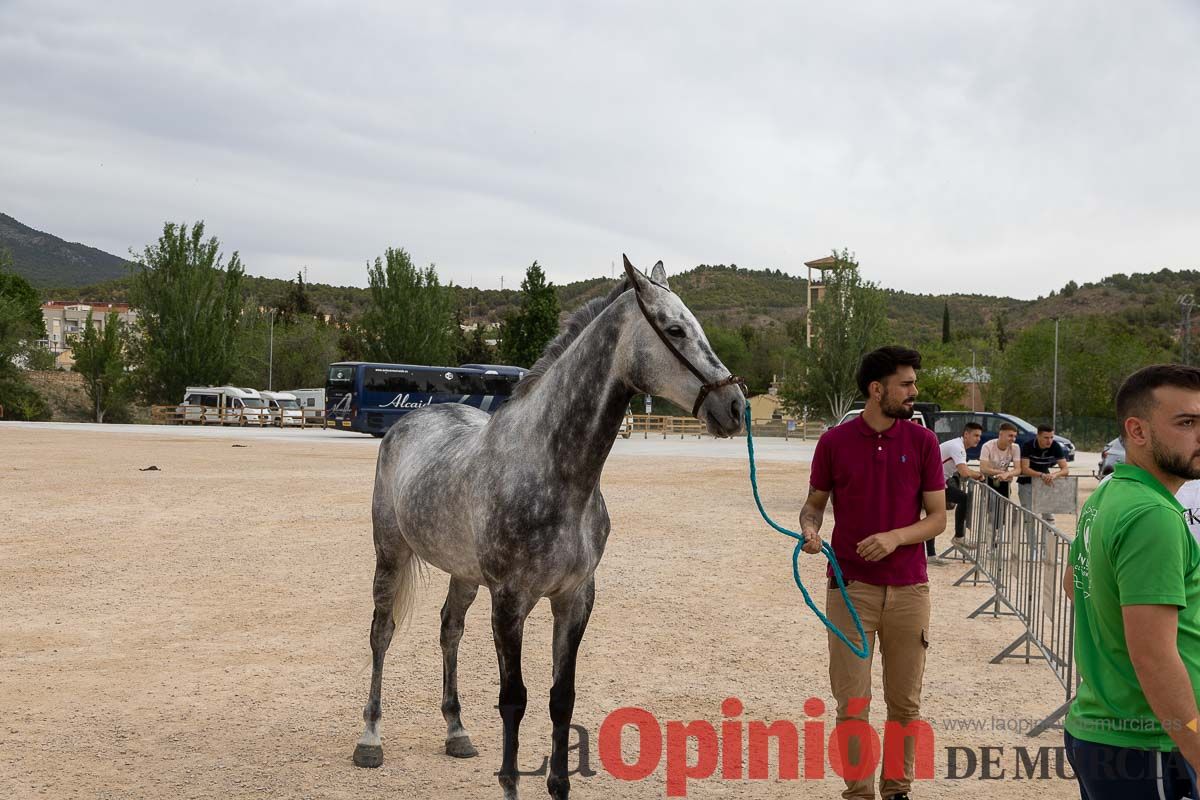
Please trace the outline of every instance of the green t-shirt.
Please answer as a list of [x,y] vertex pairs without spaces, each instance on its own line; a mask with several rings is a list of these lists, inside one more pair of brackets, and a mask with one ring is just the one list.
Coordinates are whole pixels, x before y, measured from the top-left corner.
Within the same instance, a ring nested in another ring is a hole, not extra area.
[[[1075,655],[1081,681],[1064,726],[1077,739],[1120,747],[1166,751],[1177,749],[1145,698],[1130,658],[1124,630],[1122,605],[1173,605],[1179,608],[1177,647],[1188,672],[1194,693],[1200,690],[1200,547],[1183,520],[1183,509],[1166,487],[1148,472],[1131,464],[1120,464],[1111,478],[1102,483],[1083,506],[1069,556],[1074,573]],[[1197,723],[1187,720],[1172,724]]]

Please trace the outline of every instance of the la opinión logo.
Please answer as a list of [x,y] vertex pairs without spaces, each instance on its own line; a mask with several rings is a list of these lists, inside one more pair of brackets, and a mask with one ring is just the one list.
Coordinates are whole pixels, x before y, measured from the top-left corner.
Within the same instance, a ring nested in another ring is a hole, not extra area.
[[[810,697],[804,704],[804,712],[810,719],[798,726],[790,721],[744,721],[744,703],[732,696],[721,703],[722,720],[716,724],[705,720],[660,722],[653,713],[638,707],[623,707],[612,712],[603,720],[598,733],[599,759],[604,770],[620,781],[642,781],[664,768],[667,797],[687,797],[689,781],[704,780],[719,774],[721,780],[770,780],[771,754],[775,754],[778,780],[819,780],[826,777],[826,764],[836,776],[852,780],[862,779],[878,772],[882,761],[882,776],[902,779],[907,741],[915,755],[915,779],[934,778],[934,732],[925,721],[885,722],[883,744],[877,731],[864,720],[846,720],[826,730],[824,701]],[[570,772],[587,778],[595,774],[588,762],[587,730],[573,724],[572,728],[579,736],[579,743],[570,748],[578,754],[578,766]],[[869,698],[854,698],[847,711],[856,716],[869,708]],[[857,741],[857,759],[850,761],[851,741]],[[546,760],[539,769],[521,775],[545,775]],[[631,753],[627,757],[624,746],[627,736]]]

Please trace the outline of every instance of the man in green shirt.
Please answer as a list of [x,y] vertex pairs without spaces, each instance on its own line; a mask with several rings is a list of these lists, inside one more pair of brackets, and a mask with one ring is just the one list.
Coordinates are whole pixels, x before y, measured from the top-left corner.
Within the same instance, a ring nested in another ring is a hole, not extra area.
[[1082,681],[1065,723],[1066,752],[1079,781],[1083,800],[1166,800],[1196,797],[1195,768],[1200,765],[1200,712],[1196,706],[1200,682],[1200,546],[1190,534],[1174,494],[1186,480],[1200,478],[1200,368],[1177,365],[1155,365],[1136,372],[1125,380],[1115,399],[1128,461],[1094,492],[1081,511],[1063,587],[1074,601],[1076,661]]

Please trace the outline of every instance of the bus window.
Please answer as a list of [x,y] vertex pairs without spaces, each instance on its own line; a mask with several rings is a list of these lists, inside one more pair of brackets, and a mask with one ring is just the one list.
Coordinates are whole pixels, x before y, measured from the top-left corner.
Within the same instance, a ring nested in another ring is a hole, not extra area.
[[365,391],[372,391],[396,393],[410,393],[426,391],[424,383],[412,372],[407,370],[384,368],[367,368],[363,380],[363,387]]
[[335,365],[330,367],[327,381],[331,384],[352,384],[354,379],[354,367],[346,365]]
[[511,395],[513,388],[519,380],[516,376],[496,375],[487,375],[483,377],[486,388],[484,394],[498,396],[507,396]]
[[470,373],[457,373],[458,392],[463,395],[470,395],[481,396],[490,394],[485,378],[481,375]]
[[432,394],[455,395],[467,394],[463,387],[461,377],[454,372],[449,370],[440,371],[436,370],[423,370],[419,375],[424,378],[427,392]]

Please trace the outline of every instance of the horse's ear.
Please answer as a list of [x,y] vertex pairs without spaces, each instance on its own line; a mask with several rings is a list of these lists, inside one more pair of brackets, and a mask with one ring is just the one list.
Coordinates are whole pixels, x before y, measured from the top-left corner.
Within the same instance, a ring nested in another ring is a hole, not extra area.
[[663,263],[660,259],[654,266],[650,275],[650,280],[664,288],[669,289],[668,281]]
[[639,270],[632,265],[627,256],[623,254],[624,267],[629,280],[635,291],[641,294],[647,289],[650,283],[650,279]]

